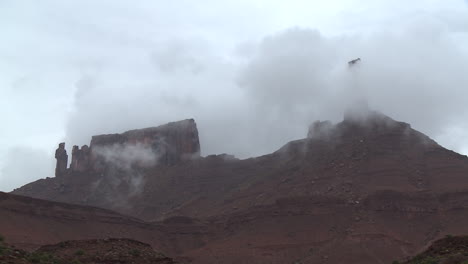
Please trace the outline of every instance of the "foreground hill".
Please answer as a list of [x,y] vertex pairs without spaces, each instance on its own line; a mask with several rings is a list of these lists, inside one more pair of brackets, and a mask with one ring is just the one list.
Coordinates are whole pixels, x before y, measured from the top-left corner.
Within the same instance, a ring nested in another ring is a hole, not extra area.
[[[188,236],[173,235],[169,232],[167,239],[177,239],[168,245],[168,252],[176,252],[177,256],[198,263],[319,263],[384,263],[413,254],[435,239],[448,234],[468,234],[468,165],[468,158],[446,149],[405,123],[399,122],[377,112],[367,112],[358,116],[348,116],[340,123],[318,122],[311,126],[307,138],[291,142],[276,152],[262,157],[240,160],[228,155],[202,157],[174,154],[178,159],[173,162],[143,166],[140,161],[123,168],[111,163],[105,164],[98,170],[67,171],[62,176],[37,181],[15,190],[16,194],[70,203],[95,206],[110,209],[148,221],[154,221],[180,235],[187,228],[193,231],[194,225],[205,231],[188,240]],[[157,154],[160,150],[160,137],[146,135],[144,140],[135,139],[134,142],[147,142]],[[191,121],[188,131],[176,134],[188,135],[188,139],[173,142],[198,142],[196,128]]]
[[10,244],[22,249],[34,250],[43,245],[57,243],[68,240],[78,240],[120,238],[128,238],[144,242],[161,251],[173,255],[178,254],[180,246],[185,249],[192,248],[198,248],[202,241],[204,236],[208,236],[209,232],[208,228],[195,223],[186,225],[182,228],[175,229],[170,225],[162,223],[149,223],[108,210],[93,207],[67,204],[8,194],[0,192],[0,233],[7,239]]
[[173,260],[153,250],[149,245],[129,239],[107,239],[103,240],[92,240],[70,241],[61,242],[58,244],[44,246],[32,252],[27,252],[23,250],[14,248],[3,242],[0,242],[0,263],[17,264],[67,264],[71,263],[82,264],[112,263],[127,264],[131,264],[135,263],[142,264],[171,264],[175,263]]
[[413,258],[405,262],[405,264],[468,264],[468,236],[452,237],[454,236],[447,236],[446,238],[438,240],[431,245],[427,250]]

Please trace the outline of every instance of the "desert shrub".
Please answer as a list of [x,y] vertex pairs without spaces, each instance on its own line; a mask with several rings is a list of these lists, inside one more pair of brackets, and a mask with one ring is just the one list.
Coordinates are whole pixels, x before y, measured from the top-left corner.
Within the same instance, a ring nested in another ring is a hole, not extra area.
[[427,257],[421,257],[417,258],[410,263],[412,264],[438,264],[439,262],[436,258],[429,256],[425,256]]
[[4,241],[4,237],[0,235],[0,256],[4,255],[5,254],[6,254],[7,249],[3,243]]
[[31,253],[26,259],[31,262],[33,263],[42,264],[59,264],[60,262],[52,255],[46,253],[34,252],[35,253]]
[[399,261],[396,261],[396,260],[391,263],[393,264],[399,264]]
[[34,263],[40,263],[41,259],[40,261],[40,257],[39,254],[35,253],[34,253],[29,256],[27,258],[28,261]]
[[75,253],[76,256],[82,256],[86,253],[84,251],[80,249],[81,250],[77,250]]
[[82,264],[79,260],[75,259],[72,261],[71,260],[71,264]]
[[45,264],[65,264],[63,263],[65,262],[61,261],[51,254],[38,252],[34,252],[26,256],[26,261],[27,260],[32,263]]
[[7,255],[11,252],[11,249],[4,244],[0,242],[0,256]]
[[131,255],[135,257],[137,257],[141,255],[141,252],[137,249],[132,249],[129,251],[130,255]]

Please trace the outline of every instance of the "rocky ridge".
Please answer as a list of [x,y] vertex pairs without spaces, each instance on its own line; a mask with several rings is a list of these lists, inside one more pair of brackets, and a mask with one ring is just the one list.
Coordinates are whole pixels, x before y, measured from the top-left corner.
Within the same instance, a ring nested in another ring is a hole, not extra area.
[[[442,147],[425,135],[411,128],[409,124],[398,122],[380,113],[370,111],[358,116],[347,115],[341,123],[317,122],[310,127],[307,138],[290,142],[274,153],[260,157],[241,160],[225,155],[198,157],[167,166],[156,165],[128,170],[105,170],[101,172],[74,172],[61,177],[40,180],[17,189],[14,193],[39,198],[116,210],[164,227],[170,239],[178,242],[166,244],[178,257],[198,263],[336,263],[386,263],[392,260],[414,254],[434,240],[447,234],[461,235],[467,233],[468,209],[468,158]],[[186,231],[199,230],[196,241],[180,235]],[[132,178],[142,182],[136,193],[131,191]]]

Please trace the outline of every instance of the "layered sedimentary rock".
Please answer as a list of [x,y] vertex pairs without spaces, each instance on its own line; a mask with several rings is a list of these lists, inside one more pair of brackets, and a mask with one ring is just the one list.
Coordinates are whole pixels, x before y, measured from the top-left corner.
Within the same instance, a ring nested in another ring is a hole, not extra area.
[[93,136],[90,145],[91,150],[90,165],[94,170],[99,171],[106,167],[109,160],[106,152],[110,151],[130,152],[131,156],[142,155],[141,160],[145,160],[149,158],[153,158],[155,162],[139,162],[142,167],[147,164],[173,165],[181,161],[200,156],[200,146],[196,124],[193,119],[188,119],[183,121],[173,122],[161,126],[128,131],[121,134],[113,134]]
[[[124,165],[138,168],[156,165],[173,165],[181,161],[199,157],[200,153],[200,146],[197,127],[194,119],[188,119],[183,121],[173,122],[161,126],[128,131],[121,134],[110,134],[93,136],[89,148],[86,144],[80,148],[75,145],[72,150],[72,158],[69,171],[74,172],[84,172],[88,171],[101,172],[110,166],[119,166]],[[67,168],[68,156],[65,149],[65,143],[61,143],[56,151],[57,166],[56,167],[56,176],[61,176],[67,172]],[[121,164],[129,161],[129,164]]]

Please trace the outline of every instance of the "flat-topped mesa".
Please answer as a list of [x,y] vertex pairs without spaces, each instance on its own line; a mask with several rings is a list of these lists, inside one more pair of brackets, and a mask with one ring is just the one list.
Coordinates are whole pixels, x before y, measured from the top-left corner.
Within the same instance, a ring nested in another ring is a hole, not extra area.
[[157,165],[172,165],[181,161],[199,157],[200,155],[200,146],[197,127],[193,118],[155,127],[127,131],[121,134],[113,134],[93,136],[89,148],[86,144],[80,148],[75,145],[72,150],[72,158],[69,170],[67,170],[68,157],[65,148],[65,143],[61,143],[56,151],[57,166],[56,169],[56,176],[63,176],[67,171],[74,172],[82,172],[89,171],[100,172],[111,166],[122,168],[139,168]]
[[[200,146],[197,127],[193,118],[181,121],[169,123],[161,126],[127,131],[121,134],[113,134],[93,136],[90,144],[91,152],[91,165],[93,169],[99,171],[106,167],[106,163],[110,160],[106,158],[106,151],[102,151],[103,149],[115,151],[129,151],[133,158],[140,155],[144,155],[143,162],[134,161],[141,166],[158,164],[161,165],[172,165],[184,160],[195,158],[200,156]],[[157,160],[153,162],[146,162],[153,157]]]

